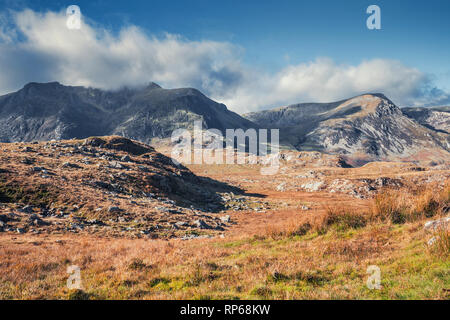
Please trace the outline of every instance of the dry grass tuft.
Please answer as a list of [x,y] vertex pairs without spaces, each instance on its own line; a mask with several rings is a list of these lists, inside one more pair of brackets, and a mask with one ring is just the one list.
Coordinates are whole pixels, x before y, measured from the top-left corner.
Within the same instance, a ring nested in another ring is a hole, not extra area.
[[366,226],[369,220],[369,214],[366,212],[359,212],[355,210],[342,207],[327,207],[324,213],[296,220],[292,220],[282,225],[271,225],[267,226],[264,235],[258,235],[261,237],[267,237],[271,239],[278,239],[288,237],[303,236],[311,232],[315,232],[318,234],[326,234],[331,229],[336,229],[339,231],[346,231],[350,229],[357,229]]
[[403,190],[393,190],[387,189],[377,195],[374,199],[371,208],[372,219],[378,218],[382,221],[390,221],[395,224],[401,224],[407,222],[412,222],[431,217],[445,214],[448,210],[450,203],[450,185],[448,182],[440,192],[436,192],[433,185],[419,191]]
[[436,231],[434,234],[435,241],[434,242],[430,247],[430,252],[435,255],[443,258],[447,260],[450,255],[450,234],[446,226],[445,226]]
[[350,209],[341,207],[328,207],[322,221],[316,228],[321,233],[325,233],[330,227],[335,226],[344,231],[350,229],[355,229],[360,228],[366,226],[368,221],[368,217],[367,213],[363,213],[355,211],[354,209]]
[[139,270],[150,269],[153,267],[150,265],[145,264],[143,260],[138,258],[134,258],[131,262],[128,267],[128,269],[133,270]]

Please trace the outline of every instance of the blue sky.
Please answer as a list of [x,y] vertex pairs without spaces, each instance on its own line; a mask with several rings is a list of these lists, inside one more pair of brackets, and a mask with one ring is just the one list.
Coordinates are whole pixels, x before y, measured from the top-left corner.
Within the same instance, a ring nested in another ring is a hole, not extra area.
[[[70,4],[77,4],[81,9],[85,23],[94,29],[105,29],[116,37],[124,28],[135,26],[148,38],[164,39],[166,33],[179,36],[179,42],[213,42],[231,44],[233,53],[242,68],[250,71],[243,75],[230,72],[233,67],[219,68],[213,72],[225,72],[220,77],[220,89],[211,89],[210,81],[202,82],[200,86],[207,93],[226,102],[236,103],[230,97],[234,91],[224,92],[226,79],[251,79],[250,74],[260,73],[260,77],[285,79],[281,72],[287,68],[310,63],[322,58],[331,59],[334,66],[348,66],[341,69],[350,72],[348,68],[377,59],[400,62],[404,68],[417,69],[422,75],[420,86],[428,88],[427,95],[437,89],[444,102],[450,89],[450,40],[450,0],[414,1],[410,0],[378,1],[353,0],[339,1],[274,1],[254,0],[238,1],[234,0],[220,1],[209,0],[143,1],[22,1],[0,1],[0,10],[5,13],[11,10],[18,11],[28,8],[37,13],[50,11],[61,12]],[[381,9],[382,30],[367,30],[366,25],[366,7],[376,3]],[[424,88],[410,89],[410,97],[400,97],[396,99],[405,104],[412,104],[413,98],[422,95],[417,92]],[[295,102],[271,97],[266,107],[262,102],[253,108],[267,107],[271,104]],[[163,79],[150,79],[170,85],[176,85],[178,81]],[[312,99],[317,97],[293,94],[292,99]],[[324,98],[339,98],[339,94],[331,94]],[[191,84],[186,80],[180,80],[180,85]],[[290,89],[280,90],[289,96]],[[192,85],[199,85],[199,80],[193,80]],[[303,77],[306,71],[301,69],[300,73]],[[299,79],[294,74],[290,79]],[[391,83],[400,83],[399,78]],[[20,42],[19,36],[13,41]]]

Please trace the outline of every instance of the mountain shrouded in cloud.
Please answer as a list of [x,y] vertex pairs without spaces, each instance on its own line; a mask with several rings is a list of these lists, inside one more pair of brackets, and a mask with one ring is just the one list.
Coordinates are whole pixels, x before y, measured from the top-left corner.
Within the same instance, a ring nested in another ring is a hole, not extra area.
[[449,102],[449,94],[435,87],[427,74],[394,60],[382,59],[367,60],[355,65],[341,65],[329,58],[319,58],[313,61],[290,65],[272,73],[243,63],[242,58],[244,51],[240,46],[231,43],[205,40],[199,41],[190,41],[178,35],[167,34],[163,37],[152,36],[137,26],[127,25],[116,34],[85,18],[80,30],[69,30],[66,26],[65,12],[49,12],[41,13],[27,9],[2,15],[0,22],[0,93],[4,94],[18,89],[30,81],[42,82],[57,81],[67,85],[79,85],[107,89],[118,89],[125,86],[139,86],[152,81],[160,83],[165,87],[195,87],[216,100],[223,102],[232,110],[246,112],[299,101],[314,101],[323,102],[336,100],[366,92],[383,92],[397,104],[403,106],[434,104],[444,104]]
[[245,130],[255,127],[253,123],[230,111],[225,106],[210,99],[194,88],[164,89],[155,83],[136,89],[125,88],[113,91],[107,91],[99,89],[71,86],[64,86],[57,82],[47,83],[29,83],[18,91],[0,97],[0,142],[6,142],[79,138],[86,138],[90,136],[119,135],[149,143],[154,137],[163,138],[171,137],[173,131],[180,128],[187,129],[192,129],[195,121],[202,121],[204,128],[212,128],[224,131],[229,128],[241,128]]

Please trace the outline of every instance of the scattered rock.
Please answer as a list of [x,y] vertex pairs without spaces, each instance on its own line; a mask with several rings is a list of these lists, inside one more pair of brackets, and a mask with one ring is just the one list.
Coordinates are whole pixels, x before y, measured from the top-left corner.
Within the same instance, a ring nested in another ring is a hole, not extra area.
[[139,164],[138,168],[140,171],[145,172],[150,172],[150,171],[146,166],[140,165]]
[[188,224],[187,222],[183,221],[179,221],[174,224],[178,227],[187,226]]
[[33,213],[33,207],[29,205],[27,205],[18,210],[20,211],[20,212],[29,214],[32,213]]
[[276,187],[277,192],[278,191],[283,192],[286,190],[286,183],[284,182],[280,184]]
[[433,237],[427,241],[428,246],[432,246],[438,239],[439,238],[435,236]]
[[79,165],[68,162],[64,162],[62,165],[63,168],[73,168],[78,169],[82,167],[80,166]]
[[124,169],[127,167],[123,165],[120,162],[116,161],[110,161],[109,164],[109,168],[120,169]]
[[123,210],[118,207],[114,206],[110,206],[108,209],[108,212],[111,213],[119,213]]
[[85,227],[80,223],[71,223],[70,226],[71,229],[76,229],[81,230]]
[[95,225],[103,225],[105,224],[101,221],[96,219],[90,219],[86,221],[88,224]]
[[448,230],[450,223],[450,217],[444,217],[444,218],[436,220],[426,222],[424,226],[425,231],[430,232],[435,232],[441,229],[446,229]]
[[27,165],[30,165],[34,163],[34,160],[27,158],[25,158],[20,162]]
[[209,229],[213,228],[209,225],[203,220],[199,219],[200,220],[195,220],[193,223],[195,226],[201,229]]
[[91,183],[97,187],[105,189],[112,190],[114,189],[112,185],[108,183],[101,181],[92,181]]
[[324,183],[325,182],[318,180],[320,181],[316,181],[307,183],[301,185],[301,188],[306,190],[307,191],[311,192],[313,191],[317,191],[321,189],[323,187]]
[[204,239],[211,238],[214,236],[210,235],[186,235],[182,237],[181,240],[185,240],[200,239]]

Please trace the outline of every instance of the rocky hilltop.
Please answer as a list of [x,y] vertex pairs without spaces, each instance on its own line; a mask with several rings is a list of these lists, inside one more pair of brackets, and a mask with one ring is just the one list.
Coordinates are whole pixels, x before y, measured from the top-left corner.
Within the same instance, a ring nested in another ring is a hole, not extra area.
[[236,210],[245,206],[245,198],[239,188],[209,178],[199,177],[183,166],[174,164],[171,159],[156,151],[150,146],[121,137],[93,137],[82,140],[69,140],[45,142],[0,144],[0,233],[5,232],[43,234],[86,233],[113,236],[163,238],[177,237],[184,238],[207,236],[212,233],[224,231],[230,224],[230,217],[223,213],[230,205]]

